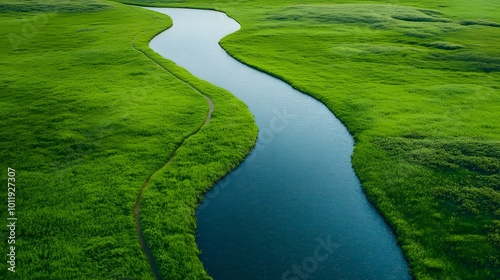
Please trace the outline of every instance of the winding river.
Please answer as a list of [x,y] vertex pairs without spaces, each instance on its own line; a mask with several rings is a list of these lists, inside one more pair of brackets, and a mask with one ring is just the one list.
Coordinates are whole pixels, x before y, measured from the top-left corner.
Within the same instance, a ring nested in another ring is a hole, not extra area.
[[319,279],[323,280],[342,279],[410,279],[407,264],[393,234],[375,208],[367,201],[352,167],[350,158],[355,143],[345,127],[324,105],[312,98],[295,90],[289,85],[268,75],[248,67],[232,58],[218,45],[219,39],[240,29],[239,24],[221,12],[202,10],[161,8],[148,8],[169,15],[174,21],[173,27],[155,37],[150,43],[151,48],[166,58],[185,68],[198,77],[228,90],[246,103],[253,114],[259,127],[259,137],[256,147],[244,162],[211,190],[197,211],[197,243],[202,252],[201,259],[208,273],[216,280],[234,280],[281,279],[286,280]]

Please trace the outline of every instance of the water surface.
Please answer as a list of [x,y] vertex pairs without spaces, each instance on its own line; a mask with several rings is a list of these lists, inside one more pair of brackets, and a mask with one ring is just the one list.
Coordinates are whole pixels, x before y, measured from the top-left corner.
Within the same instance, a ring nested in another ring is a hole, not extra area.
[[353,151],[353,139],[340,121],[320,102],[295,90],[286,83],[244,65],[230,57],[218,44],[220,39],[240,28],[239,24],[221,12],[185,9],[149,8],[169,15],[174,21],[173,27],[154,38],[149,45],[158,53],[190,71],[194,75],[226,89],[245,102],[255,117],[260,130],[257,146],[243,163],[210,191],[198,211],[197,243],[202,252],[201,259],[207,271],[215,280],[298,279],[319,279],[323,280],[342,279],[410,279],[407,265],[392,233],[379,214],[367,200],[351,165],[350,157]]

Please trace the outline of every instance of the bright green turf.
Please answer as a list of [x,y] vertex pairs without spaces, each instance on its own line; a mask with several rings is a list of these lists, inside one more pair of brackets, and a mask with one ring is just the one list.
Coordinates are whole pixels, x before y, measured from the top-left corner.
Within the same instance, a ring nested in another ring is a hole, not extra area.
[[[227,92],[196,79],[178,67],[161,58],[148,48],[148,40],[171,23],[168,18],[157,13],[112,2],[96,1],[45,1],[43,6],[37,1],[1,1],[0,6],[0,98],[0,161],[3,201],[0,205],[1,220],[7,225],[7,166],[17,170],[17,233],[16,246],[17,262],[15,274],[7,271],[7,228],[3,225],[0,251],[4,257],[0,268],[0,279],[153,279],[151,269],[139,245],[133,218],[133,207],[140,190],[148,177],[164,164],[183,139],[198,129],[203,123],[209,108],[205,98],[131,46],[133,39],[136,47],[211,98],[215,104],[212,120],[196,135],[186,141],[171,164],[153,179],[142,204],[141,213],[144,233],[153,249],[162,248],[157,253],[162,270],[166,276],[190,271],[191,278],[199,279],[205,277],[193,240],[195,227],[194,209],[202,194],[227,172],[238,164],[253,145],[257,132],[253,119],[245,105]],[[180,262],[179,254],[190,261]],[[176,214],[183,212],[182,223]]]
[[[255,128],[247,111],[237,102],[219,102],[230,98],[228,94],[197,80],[147,50],[147,40],[168,24],[162,16],[133,7],[128,8],[102,1],[44,1],[55,5],[38,5],[36,1],[5,1],[0,2],[0,72],[0,128],[0,167],[14,167],[18,174],[18,279],[151,279],[152,273],[138,245],[133,221],[132,208],[140,188],[149,175],[162,165],[181,140],[199,127],[208,109],[205,100],[131,47],[130,43],[138,32],[137,46],[211,96],[217,107],[210,125],[178,151],[178,160],[155,177],[145,195],[141,210],[144,233],[166,279],[198,279],[206,277],[199,262],[193,236],[195,199],[219,177],[238,162],[253,143]],[[242,30],[224,40],[223,46],[238,59],[289,81],[292,85],[324,102],[347,126],[357,141],[353,161],[355,169],[368,195],[394,228],[417,279],[498,279],[500,274],[500,153],[500,74],[500,27],[499,2],[494,0],[334,1],[310,1],[305,5],[295,0],[255,1],[150,1],[132,0],[137,4],[169,3],[173,5],[212,8],[226,11],[243,25]],[[24,33],[30,37],[14,51],[5,35]],[[4,202],[0,208],[1,219],[5,221],[6,209]],[[36,31],[32,31],[27,20],[35,21]],[[7,272],[5,262],[0,273],[2,280]],[[45,23],[44,11],[54,11]],[[2,170],[0,179],[6,183],[6,173]],[[3,241],[0,250],[5,253],[7,244]]]
[[243,25],[239,32],[224,39],[222,45],[231,55],[248,64],[282,78],[297,88],[321,100],[344,122],[356,139],[353,164],[367,194],[394,228],[416,279],[500,279],[500,273],[500,6],[500,2],[493,0],[466,1],[460,0],[318,1],[279,0],[275,1],[210,1],[198,0],[176,1],[133,1],[137,5],[167,4],[174,6],[211,8],[225,11]]

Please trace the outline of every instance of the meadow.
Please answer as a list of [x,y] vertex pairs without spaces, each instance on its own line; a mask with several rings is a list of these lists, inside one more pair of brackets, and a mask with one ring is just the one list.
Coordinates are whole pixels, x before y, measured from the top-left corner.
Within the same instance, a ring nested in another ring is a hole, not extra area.
[[[5,256],[0,269],[0,279],[155,279],[151,268],[139,245],[133,214],[134,206],[143,185],[154,174],[143,197],[140,212],[142,228],[150,246],[157,251],[163,275],[189,275],[197,279],[207,278],[198,259],[194,236],[195,225],[194,210],[202,196],[215,182],[239,163],[254,145],[257,130],[247,106],[227,92],[195,78],[180,68],[156,55],[148,46],[149,39],[172,23],[169,18],[150,11],[106,1],[1,1],[0,6],[1,70],[0,151],[1,180],[7,185],[7,167],[16,169],[16,262],[15,273],[9,271]],[[3,226],[0,252],[7,254],[11,245],[7,243],[8,228]],[[203,125],[209,109],[207,101],[199,92],[211,98],[215,105],[210,123]],[[1,220],[7,221],[7,187],[2,192],[5,202],[0,205]],[[164,165],[175,151],[175,156],[169,164]],[[163,259],[164,249],[170,254]],[[179,271],[170,272],[172,265]]]
[[[171,24],[166,16],[109,1],[19,1],[5,0],[0,3],[1,69],[0,153],[1,181],[7,182],[7,167],[17,171],[17,274],[9,274],[5,261],[0,272],[1,279],[154,279],[151,268],[139,245],[134,225],[133,208],[142,186],[154,174],[141,203],[141,224],[144,236],[164,279],[209,279],[200,263],[194,238],[195,222],[194,210],[203,193],[243,159],[253,144],[258,131],[246,106],[226,92],[197,79],[175,65],[159,57],[147,47],[148,40]],[[220,9],[241,23],[242,29],[224,39],[221,44],[232,56],[245,63],[287,81],[294,87],[326,104],[347,127],[356,140],[353,164],[367,195],[393,228],[416,279],[500,279],[500,18],[500,2],[492,0],[414,0],[361,1],[315,0],[304,4],[294,0],[215,1],[191,0],[182,1],[128,0],[128,4]],[[209,108],[206,101],[192,86],[211,98],[216,105],[210,124],[202,126]],[[7,218],[7,204],[0,205],[1,220]],[[175,160],[163,167],[175,150]],[[8,244],[2,241],[0,249],[6,253]]]
[[499,279],[500,272],[500,104],[500,4],[494,0],[464,1],[432,0],[402,1],[308,1],[281,0],[273,1],[140,1],[135,4],[206,8],[224,11],[243,25],[240,31],[225,38],[221,43],[230,55],[247,64],[284,80],[303,92],[311,95],[327,105],[348,128],[356,140],[353,164],[367,195],[394,229],[416,279]]

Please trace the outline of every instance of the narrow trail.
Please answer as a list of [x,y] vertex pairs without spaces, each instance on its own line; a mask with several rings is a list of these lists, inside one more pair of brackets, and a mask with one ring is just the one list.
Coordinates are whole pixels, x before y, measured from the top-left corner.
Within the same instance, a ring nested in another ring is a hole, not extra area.
[[199,128],[183,139],[179,146],[175,149],[170,157],[164,165],[151,174],[142,187],[133,210],[137,234],[138,235],[139,243],[143,251],[147,258],[155,277],[155,279],[160,280],[162,279],[159,268],[153,255],[150,249],[145,242],[142,229],[140,223],[140,207],[142,198],[145,191],[151,181],[153,176],[166,167],[174,158],[179,148],[183,146],[186,140],[195,135],[206,125],[210,122],[214,108],[214,104],[212,100],[198,89],[185,80],[173,73],[167,68],[156,61],[143,51],[135,47],[134,42],[138,34],[137,34],[131,43],[133,49],[139,52],[179,80],[187,85],[205,98],[209,106],[209,110],[203,124]]

